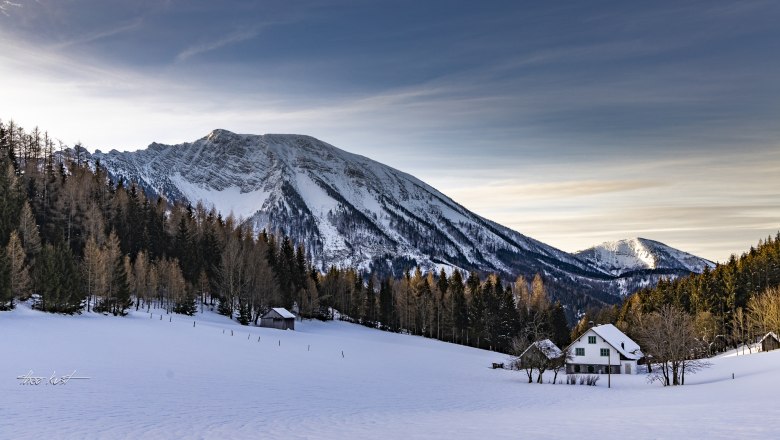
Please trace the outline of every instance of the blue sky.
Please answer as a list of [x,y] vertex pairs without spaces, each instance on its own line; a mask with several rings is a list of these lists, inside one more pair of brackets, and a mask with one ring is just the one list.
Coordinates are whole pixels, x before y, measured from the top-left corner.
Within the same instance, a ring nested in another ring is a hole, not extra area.
[[602,241],[638,236],[650,238],[720,261],[780,229],[780,18],[780,4],[769,1],[724,2],[526,1],[307,1],[155,1],[18,0],[0,3],[0,79],[3,83],[0,116],[29,127],[39,125],[69,144],[81,140],[89,149],[138,149],[154,141],[171,143],[195,140],[217,127],[245,133],[306,133],[416,175],[476,212],[562,249],[574,251]]

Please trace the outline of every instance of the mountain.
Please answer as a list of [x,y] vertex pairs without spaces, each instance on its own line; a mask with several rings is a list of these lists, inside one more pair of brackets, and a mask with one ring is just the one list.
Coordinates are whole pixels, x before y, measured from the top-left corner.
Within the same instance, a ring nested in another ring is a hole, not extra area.
[[509,280],[521,274],[529,277],[542,272],[548,281],[555,284],[555,295],[573,309],[580,309],[590,304],[611,303],[627,292],[626,282],[618,283],[618,273],[540,242],[475,214],[417,178],[362,156],[352,154],[309,136],[278,134],[255,135],[237,134],[224,130],[215,130],[206,136],[193,142],[176,145],[152,144],[146,149],[132,152],[95,152],[90,158],[104,166],[112,178],[136,183],[149,194],[163,196],[169,200],[195,204],[200,201],[207,207],[213,206],[225,216],[231,214],[252,224],[256,231],[266,229],[282,232],[306,247],[310,259],[321,271],[332,265],[396,275],[416,266],[425,270],[454,269],[475,270],[482,273],[497,273]]
[[617,276],[625,276],[632,273],[653,271],[654,272],[685,273],[700,273],[707,267],[714,268],[716,263],[673,248],[657,241],[641,238],[633,238],[605,243],[574,253],[577,257],[604,271]]

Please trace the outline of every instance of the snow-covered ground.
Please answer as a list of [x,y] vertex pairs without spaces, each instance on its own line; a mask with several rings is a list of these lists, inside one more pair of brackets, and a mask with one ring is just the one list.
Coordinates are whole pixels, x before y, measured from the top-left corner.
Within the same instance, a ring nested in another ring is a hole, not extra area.
[[[297,332],[243,327],[209,312],[194,319],[173,314],[173,323],[165,316],[136,313],[124,318],[87,314],[76,317],[43,314],[22,305],[12,312],[0,312],[0,439],[89,439],[144,438],[148,439],[353,438],[440,438],[444,439],[545,438],[641,439],[648,438],[780,438],[780,407],[780,351],[742,356],[725,356],[713,359],[713,367],[687,379],[687,386],[670,388],[648,383],[644,376],[613,376],[610,390],[603,376],[596,387],[526,383],[524,373],[489,369],[491,362],[506,360],[503,355],[410,336],[388,333],[340,322],[296,322]],[[21,385],[17,378],[31,370],[34,376],[64,375],[73,371],[89,380],[72,380],[65,385]]]

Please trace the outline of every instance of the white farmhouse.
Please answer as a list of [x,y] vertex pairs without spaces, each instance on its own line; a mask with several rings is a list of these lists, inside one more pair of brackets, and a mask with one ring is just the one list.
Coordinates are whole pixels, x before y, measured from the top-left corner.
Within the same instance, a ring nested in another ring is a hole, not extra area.
[[590,328],[567,348],[572,358],[567,363],[566,370],[568,374],[585,373],[607,374],[608,365],[612,374],[637,374],[637,361],[643,357],[639,345],[627,336],[612,324],[605,324]]

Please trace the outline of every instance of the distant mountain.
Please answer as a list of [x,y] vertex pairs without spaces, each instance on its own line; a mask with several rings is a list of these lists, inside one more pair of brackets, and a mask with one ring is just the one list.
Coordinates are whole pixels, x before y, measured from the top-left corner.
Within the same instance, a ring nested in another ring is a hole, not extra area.
[[350,266],[397,276],[416,265],[426,270],[459,269],[501,274],[507,281],[521,274],[529,277],[541,272],[556,288],[552,291],[574,311],[591,304],[616,302],[621,294],[628,293],[625,280],[618,280],[628,265],[617,272],[600,264],[602,252],[593,262],[557,249],[474,214],[437,190],[412,176],[367,158],[346,152],[309,136],[277,134],[257,135],[236,134],[225,130],[215,130],[208,135],[194,142],[175,145],[152,144],[146,149],[133,152],[95,152],[91,157],[105,167],[112,178],[138,183],[148,194],[159,194],[170,200],[213,206],[225,216],[231,214],[251,223],[257,231],[264,228],[286,234],[306,247],[311,260],[320,270],[332,266]]
[[638,272],[667,272],[700,273],[707,267],[713,268],[716,264],[710,261],[673,248],[657,241],[641,238],[634,238],[611,242],[606,242],[582,251],[576,252],[574,255],[600,269],[616,276],[623,276]]

